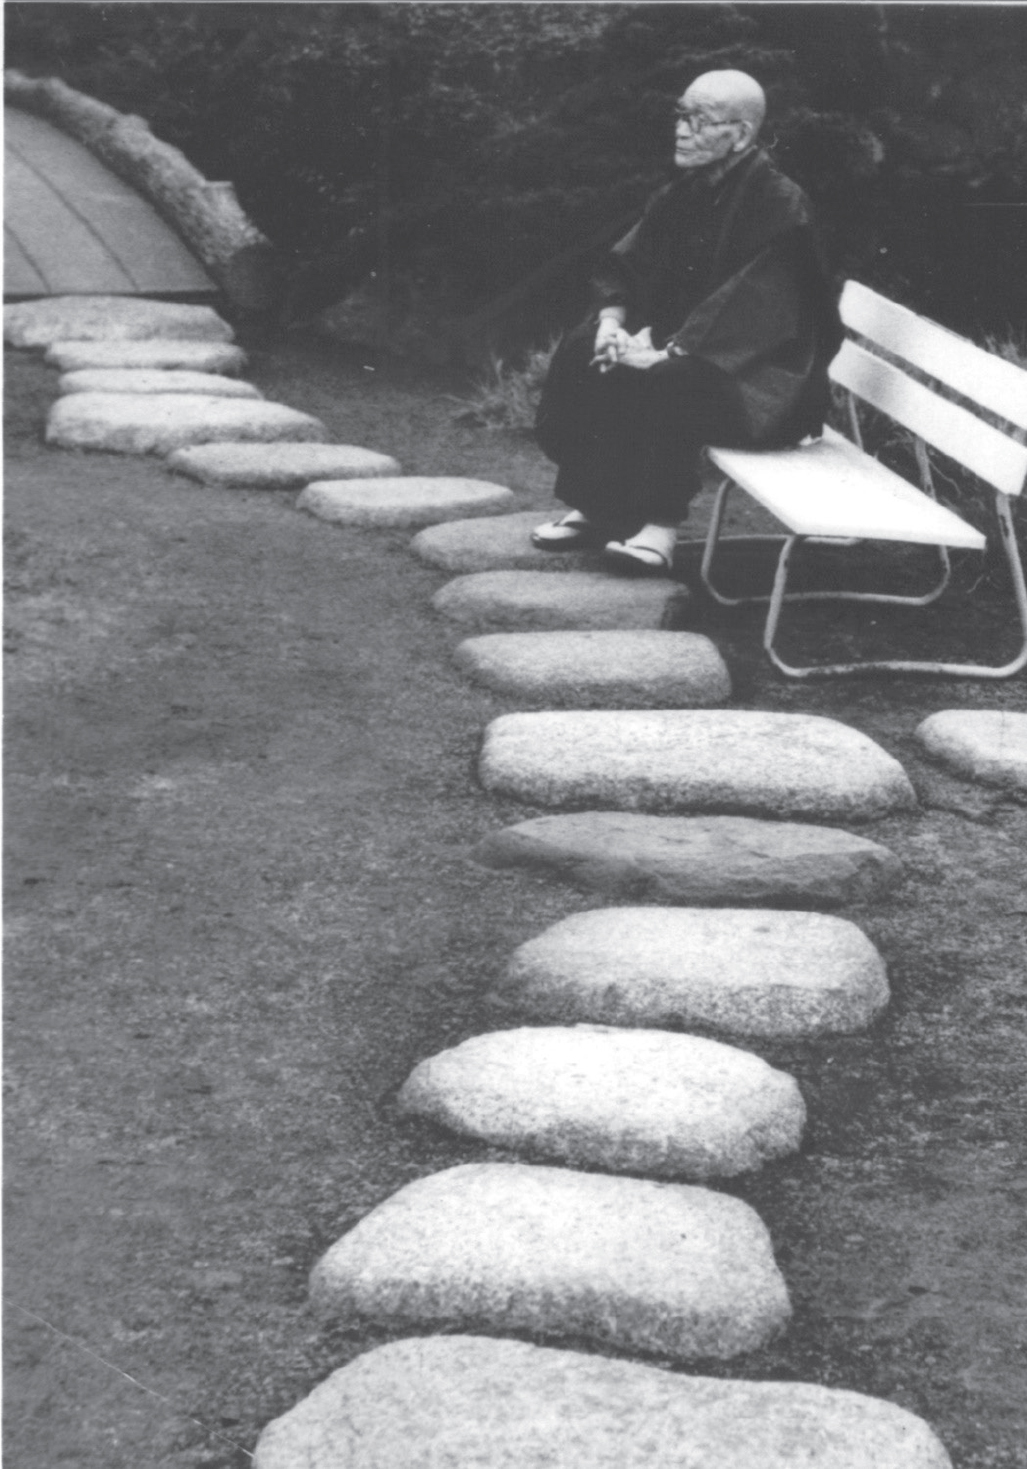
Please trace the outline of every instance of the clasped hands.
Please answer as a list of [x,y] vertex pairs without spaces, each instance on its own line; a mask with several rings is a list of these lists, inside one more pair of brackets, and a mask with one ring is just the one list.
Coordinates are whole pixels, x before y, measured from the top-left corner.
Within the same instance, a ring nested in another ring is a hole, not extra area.
[[668,352],[653,347],[650,327],[644,327],[634,335],[628,333],[622,324],[612,317],[602,317],[599,323],[590,366],[597,366],[600,373],[606,373],[617,365],[644,370],[668,359]]

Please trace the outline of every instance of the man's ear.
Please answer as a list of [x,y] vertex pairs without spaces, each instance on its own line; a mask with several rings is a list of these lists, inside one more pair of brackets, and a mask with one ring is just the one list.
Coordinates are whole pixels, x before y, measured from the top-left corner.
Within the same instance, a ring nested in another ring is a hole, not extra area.
[[755,136],[755,128],[751,122],[742,120],[739,124],[743,130],[742,134],[738,141],[732,146],[732,151],[738,153],[746,151],[751,145]]

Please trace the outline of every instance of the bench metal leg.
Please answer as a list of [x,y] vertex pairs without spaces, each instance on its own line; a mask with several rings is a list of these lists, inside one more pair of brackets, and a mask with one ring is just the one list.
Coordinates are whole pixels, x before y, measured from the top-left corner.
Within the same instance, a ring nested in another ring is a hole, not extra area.
[[910,605],[927,605],[940,594],[948,580],[949,568],[946,555],[945,577],[941,586],[923,598],[892,597],[880,594],[838,593],[787,594],[786,587],[792,555],[798,543],[810,538],[786,537],[780,553],[764,631],[763,646],[772,663],[783,675],[798,679],[879,672],[921,673],[931,675],[999,679],[1013,676],[1027,665],[1027,585],[1017,543],[1009,498],[997,493],[996,502],[1001,537],[1012,582],[1021,633],[1021,645],[1016,657],[1000,666],[971,663],[938,662],[923,660],[869,660],[857,663],[799,666],[786,663],[775,650],[774,643],[784,602],[805,599],[859,600]]
[[712,582],[711,571],[714,558],[718,546],[724,543],[769,544],[780,546],[785,538],[780,534],[747,535],[722,537],[721,532],[727,501],[733,482],[725,476],[718,486],[705,541],[700,569],[700,576],[702,583],[712,598],[723,606],[740,606],[752,602],[768,601],[767,595],[731,597],[717,589]]

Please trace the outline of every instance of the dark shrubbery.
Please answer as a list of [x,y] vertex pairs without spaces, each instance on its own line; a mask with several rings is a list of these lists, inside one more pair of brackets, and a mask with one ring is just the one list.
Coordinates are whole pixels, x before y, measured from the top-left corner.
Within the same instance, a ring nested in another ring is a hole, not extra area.
[[1027,317],[1027,108],[1027,14],[1012,7],[753,6],[491,5],[61,5],[9,3],[7,9],[8,63],[34,74],[54,74],[124,110],[138,112],[212,178],[232,178],[245,207],[284,252],[293,315],[340,298],[375,274],[393,301],[421,301],[452,314],[475,312],[566,251],[566,263],[528,293],[529,306],[513,313],[517,331],[530,337],[559,324],[557,301],[577,305],[567,286],[585,270],[575,251],[617,226],[668,173],[669,103],[690,76],[711,65],[742,65],[764,81],[773,103],[768,138],[782,164],[816,199],[839,274],[857,276],[964,331],[1003,331]]

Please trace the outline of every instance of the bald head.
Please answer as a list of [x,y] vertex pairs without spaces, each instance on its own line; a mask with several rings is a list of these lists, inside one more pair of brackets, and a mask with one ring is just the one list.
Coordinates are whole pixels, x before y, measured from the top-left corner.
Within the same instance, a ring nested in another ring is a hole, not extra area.
[[676,110],[678,119],[675,144],[676,167],[692,170],[707,169],[714,177],[728,169],[753,147],[764,119],[766,107],[763,89],[755,79],[741,71],[726,69],[706,72],[694,80],[678,101]]
[[685,104],[720,118],[736,120],[750,124],[754,138],[762,126],[766,111],[766,101],[763,89],[755,79],[746,73],[731,69],[706,72],[695,79],[686,91],[682,100]]

